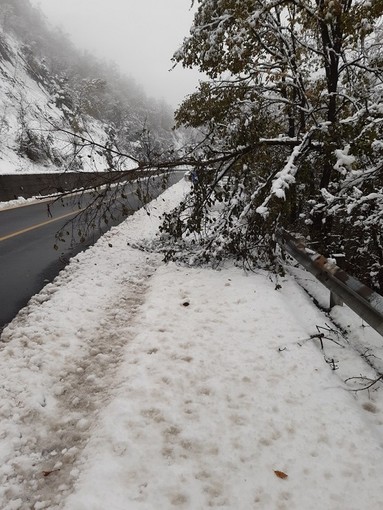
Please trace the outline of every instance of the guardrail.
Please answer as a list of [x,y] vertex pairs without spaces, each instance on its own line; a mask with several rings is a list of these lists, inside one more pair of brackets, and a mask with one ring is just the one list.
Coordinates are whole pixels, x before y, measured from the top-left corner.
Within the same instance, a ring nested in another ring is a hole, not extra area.
[[[335,264],[322,255],[307,248],[303,242],[295,238],[284,229],[278,229],[276,233],[276,241],[283,249],[293,257],[307,270],[312,274],[336,296],[346,304],[357,314],[379,333],[383,336],[383,297],[378,294],[355,278],[349,275]],[[332,300],[332,304],[340,304],[335,301]]]

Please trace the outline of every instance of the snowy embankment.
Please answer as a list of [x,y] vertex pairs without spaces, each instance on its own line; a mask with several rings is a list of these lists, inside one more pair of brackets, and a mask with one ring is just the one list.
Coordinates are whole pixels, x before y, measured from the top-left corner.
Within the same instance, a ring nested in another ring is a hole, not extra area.
[[[316,309],[292,277],[282,278],[280,291],[266,273],[248,274],[233,266],[219,271],[163,265],[160,255],[142,252],[133,246],[140,239],[154,237],[162,213],[177,204],[188,185],[183,182],[171,188],[151,205],[149,216],[143,209],[100,239],[94,247],[76,257],[52,284],[47,285],[3,332],[0,357],[0,508],[7,510],[39,509],[92,510],[165,510],[173,508],[202,510],[213,506],[235,510],[261,509],[328,510],[383,509],[383,400],[380,393],[350,393],[343,382],[345,366],[355,377],[362,373],[372,377],[371,368],[347,345],[337,347],[346,360],[337,360],[343,371],[333,371],[310,336],[330,320]],[[367,336],[375,336],[359,322],[353,326]]]
[[[78,112],[72,111],[65,106],[57,107],[59,96],[65,92],[59,89],[54,94],[47,86],[30,67],[23,55],[22,43],[8,33],[1,32],[2,43],[7,48],[8,58],[0,58],[0,133],[1,137],[0,154],[0,175],[13,174],[43,174],[67,171],[88,171],[95,172],[110,169],[110,165],[104,153],[72,134],[75,130],[68,119],[75,117],[83,136],[102,146],[107,145],[109,125],[84,114],[76,117]],[[126,157],[120,170],[128,170],[136,167],[136,161]],[[51,76],[49,80],[56,80],[58,76]],[[78,147],[78,142],[83,143],[83,147]]]

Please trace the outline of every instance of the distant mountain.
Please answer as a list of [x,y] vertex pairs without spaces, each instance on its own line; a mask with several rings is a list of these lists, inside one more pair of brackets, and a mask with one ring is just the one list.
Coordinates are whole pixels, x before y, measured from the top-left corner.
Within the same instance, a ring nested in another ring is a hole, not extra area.
[[[0,140],[0,173],[30,172],[74,170],[78,171],[124,169],[137,165],[138,161],[159,157],[173,147],[174,137],[171,130],[173,118],[170,106],[148,99],[133,80],[122,76],[115,65],[99,61],[92,55],[78,51],[63,33],[54,32],[49,26],[40,10],[32,6],[28,0],[0,0]],[[131,155],[132,159],[119,157],[103,149],[105,146],[117,152]],[[89,144],[87,140],[92,140],[102,147]]]

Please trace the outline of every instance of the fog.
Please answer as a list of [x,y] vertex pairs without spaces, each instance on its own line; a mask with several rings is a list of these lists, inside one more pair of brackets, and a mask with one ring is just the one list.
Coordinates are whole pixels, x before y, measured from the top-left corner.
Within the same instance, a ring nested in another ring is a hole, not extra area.
[[197,71],[185,70],[179,65],[173,70],[169,71],[172,67],[171,56],[181,45],[183,40],[188,34],[193,18],[193,13],[190,9],[191,0],[32,0],[33,4],[39,6],[53,26],[58,26],[68,34],[77,47],[89,51],[100,58],[115,61],[124,73],[134,78],[137,83],[143,86],[144,90],[149,96],[164,100],[175,108],[186,94],[193,92],[200,78]]

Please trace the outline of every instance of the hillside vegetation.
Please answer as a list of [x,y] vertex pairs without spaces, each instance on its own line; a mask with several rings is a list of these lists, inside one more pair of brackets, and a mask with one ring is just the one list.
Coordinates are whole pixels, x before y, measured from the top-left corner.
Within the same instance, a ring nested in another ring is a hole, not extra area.
[[[29,0],[0,0],[0,135],[3,142],[0,151],[0,173],[41,171],[126,169],[137,165],[137,161],[162,154],[172,147],[174,139],[171,131],[173,118],[170,108],[161,102],[148,99],[133,79],[123,76],[114,64],[100,61],[94,56],[77,50],[62,32],[53,30],[46,22],[40,10],[32,6]],[[114,157],[106,148],[132,156],[132,159]],[[89,140],[102,146],[96,147]]]

